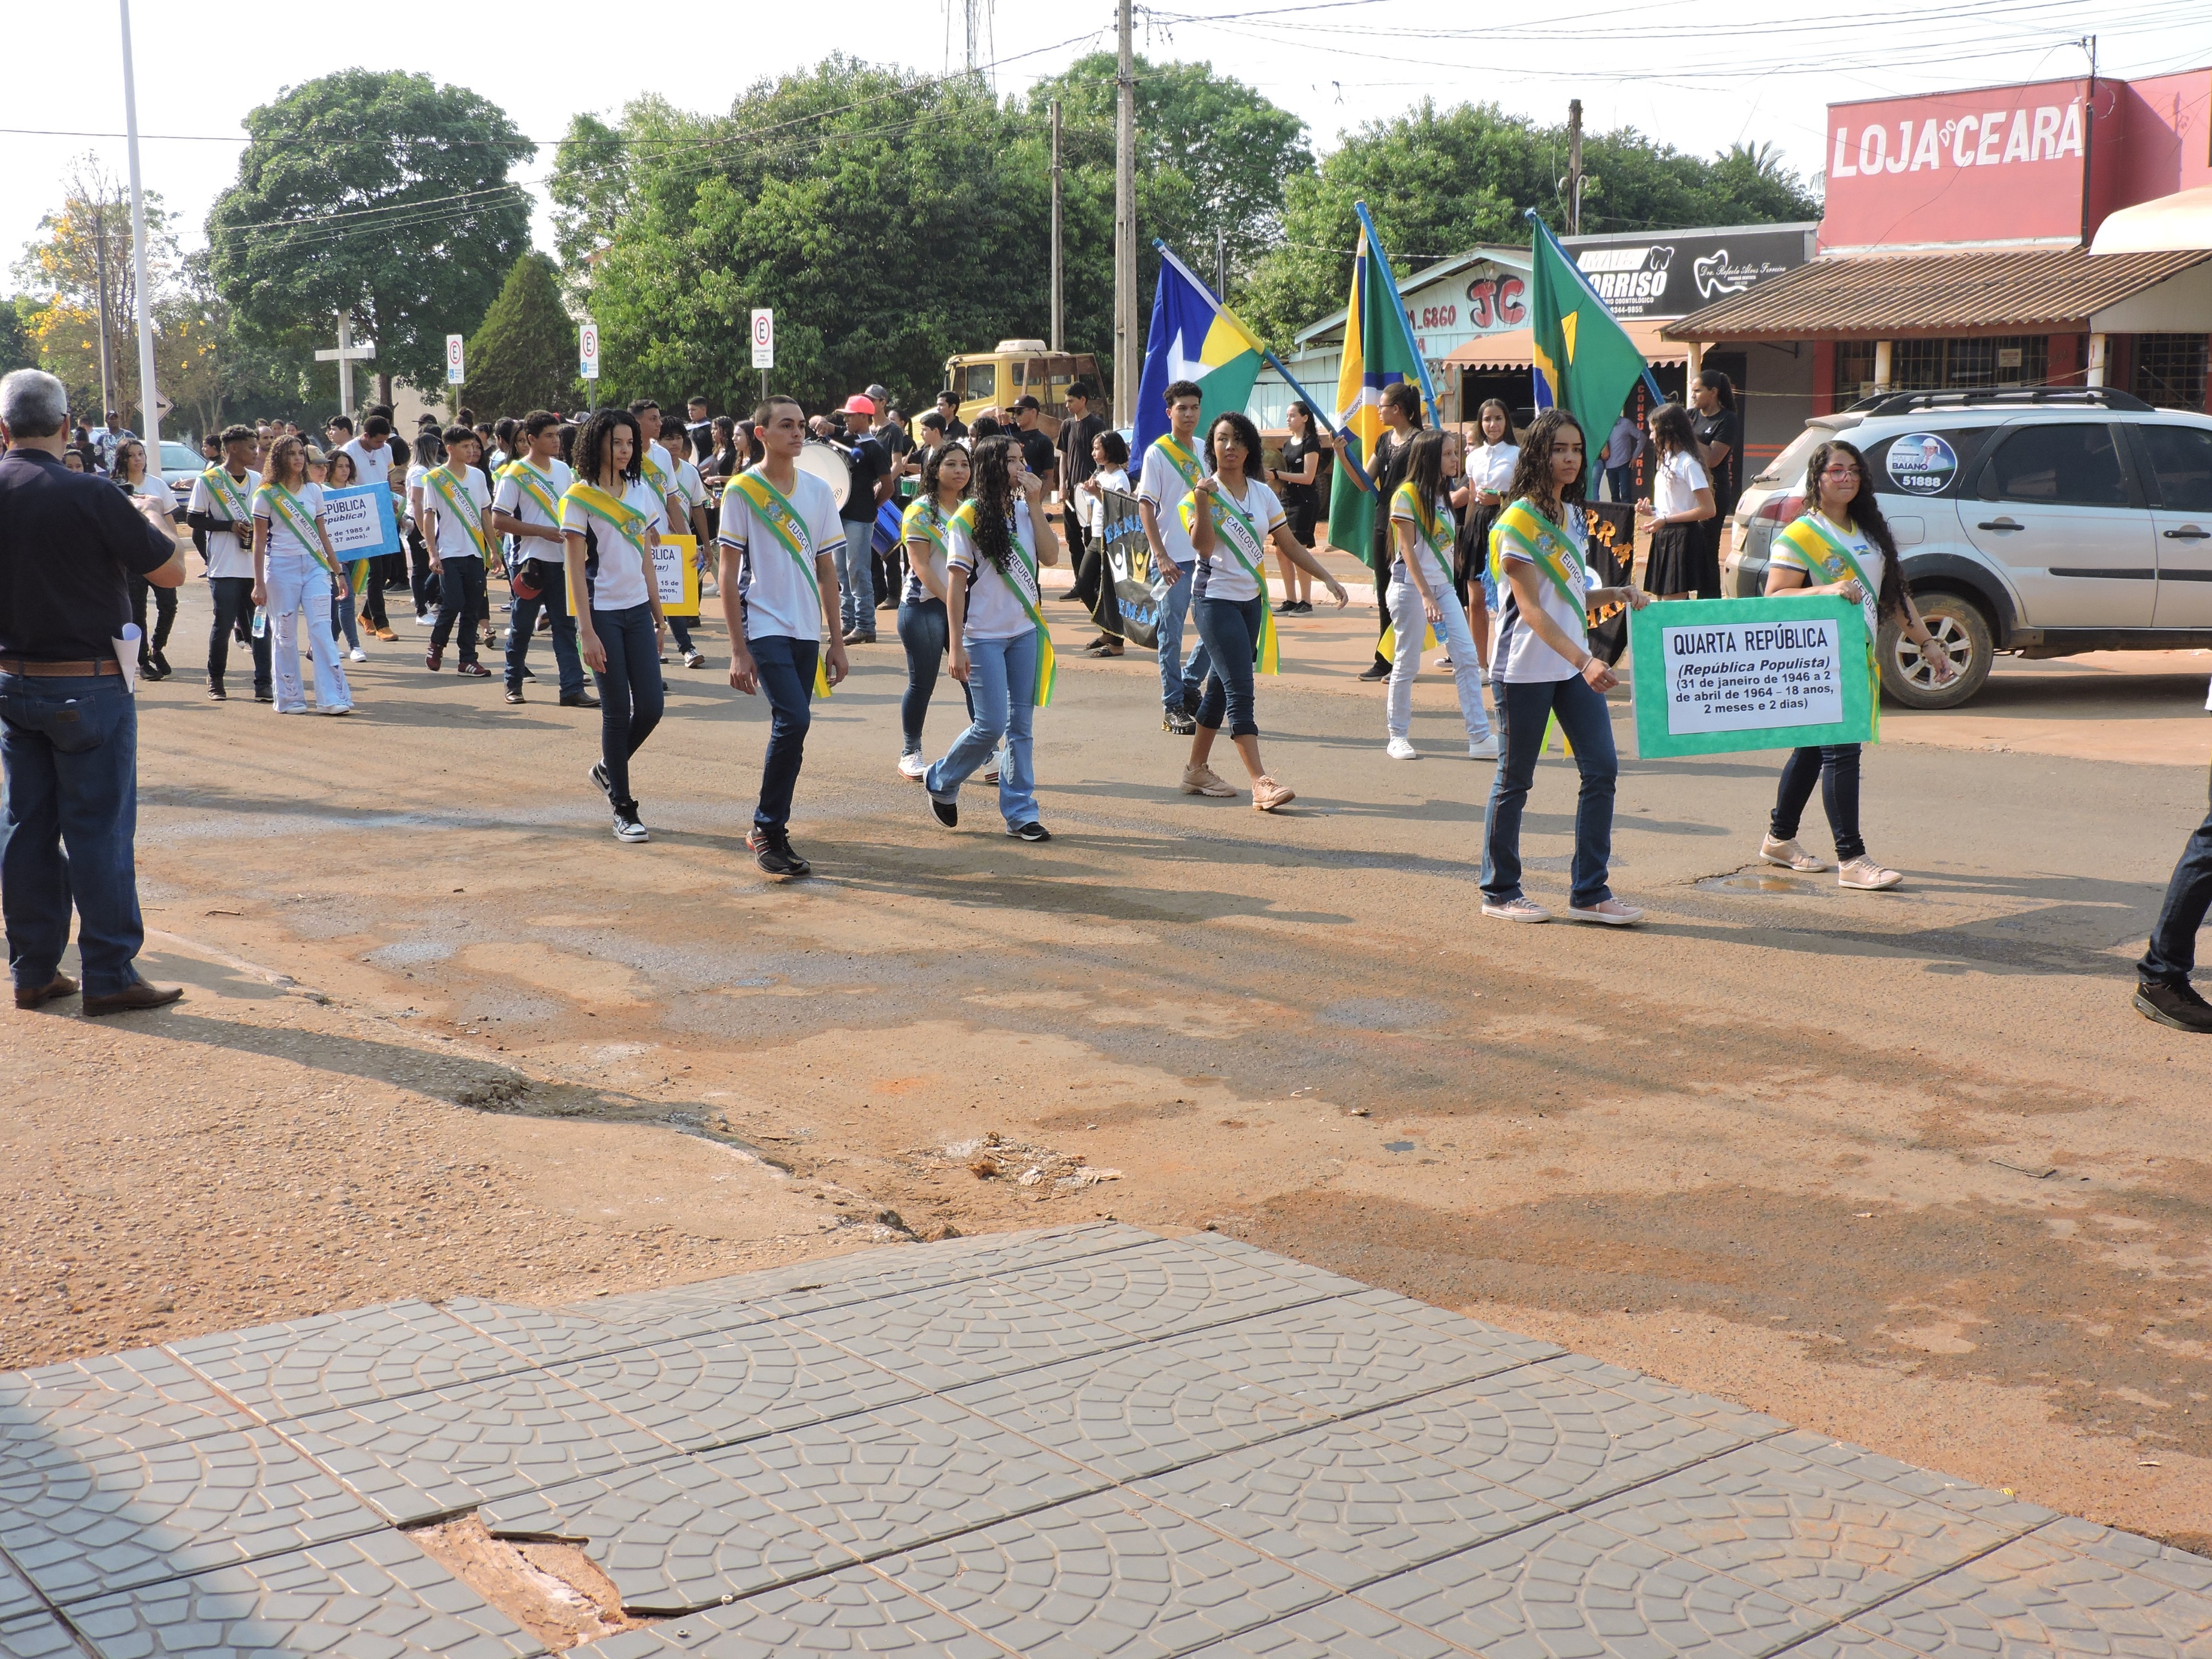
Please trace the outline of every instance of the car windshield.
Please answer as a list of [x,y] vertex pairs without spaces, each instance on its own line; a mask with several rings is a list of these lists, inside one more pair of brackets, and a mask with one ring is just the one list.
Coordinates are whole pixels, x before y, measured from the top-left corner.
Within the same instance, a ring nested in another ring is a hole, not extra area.
[[1778,484],[1799,481],[1813,449],[1851,425],[1856,424],[1856,421],[1820,422],[1808,426],[1775,459],[1751,481],[1756,484]]
[[165,474],[198,474],[206,465],[190,445],[180,441],[164,440],[161,445],[161,466]]

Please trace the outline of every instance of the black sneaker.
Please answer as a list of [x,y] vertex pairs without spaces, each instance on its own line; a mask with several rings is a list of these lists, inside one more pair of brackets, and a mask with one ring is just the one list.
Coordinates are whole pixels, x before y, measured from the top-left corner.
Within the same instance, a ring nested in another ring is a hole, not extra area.
[[227,702],[227,693],[222,685],[210,683],[207,689],[207,696],[210,702]]
[[779,877],[800,877],[811,873],[811,864],[793,850],[784,830],[763,830],[757,826],[746,833],[746,845],[754,851],[757,865],[764,873]]
[[558,700],[561,707],[595,709],[600,707],[599,699],[586,691],[571,694],[562,694]]
[[1006,832],[1010,836],[1031,843],[1041,843],[1052,840],[1051,834],[1039,822],[1032,821],[1009,828]]
[[603,763],[594,762],[589,769],[588,776],[592,784],[613,804],[611,781]]
[[616,839],[629,843],[643,843],[650,841],[649,832],[641,821],[638,804],[634,800],[614,803],[612,811],[612,830]]
[[1163,730],[1180,737],[1195,734],[1197,725],[1194,714],[1181,708],[1169,708],[1164,712]]
[[2147,981],[2141,984],[2133,1000],[2135,1006],[2149,1019],[2171,1028],[2195,1034],[2212,1034],[2212,1006],[2187,982]]
[[933,816],[939,824],[949,829],[957,827],[958,821],[957,801],[939,800],[932,796],[930,803]]
[[1378,655],[1370,667],[1358,677],[1361,682],[1377,682],[1388,678],[1392,671],[1393,665],[1383,660]]
[[509,685],[505,690],[504,699],[507,704],[521,704],[526,701],[522,689],[518,685]]

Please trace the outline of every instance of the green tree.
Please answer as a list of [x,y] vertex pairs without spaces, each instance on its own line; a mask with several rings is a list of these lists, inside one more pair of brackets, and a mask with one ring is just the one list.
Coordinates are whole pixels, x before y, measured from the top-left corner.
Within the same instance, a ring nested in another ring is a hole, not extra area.
[[24,296],[0,302],[0,375],[20,368],[39,367],[35,343],[26,316],[30,308]]
[[[1282,245],[1261,259],[1244,297],[1243,315],[1279,347],[1306,325],[1344,305],[1358,226],[1352,204],[1364,199],[1400,276],[1486,242],[1524,245],[1529,240],[1522,210],[1534,206],[1554,229],[1565,230],[1564,204],[1559,186],[1568,149],[1565,131],[1507,114],[1494,105],[1464,104],[1443,111],[1425,100],[1406,113],[1350,132],[1316,171],[1291,175],[1286,185]],[[1767,149],[1737,148],[1715,161],[1688,155],[1625,128],[1584,139],[1583,229],[1589,232],[1781,222],[1819,217],[1820,204]]]
[[423,386],[441,384],[445,336],[482,317],[528,239],[529,198],[507,173],[535,150],[501,108],[465,88],[438,85],[427,75],[352,69],[295,86],[246,117],[249,138],[234,185],[218,199],[209,218],[212,279],[244,326],[268,341],[327,337],[343,312],[375,343],[378,396],[386,402],[395,374]]
[[468,346],[467,400],[480,411],[520,416],[538,408],[566,409],[574,402],[577,386],[577,327],[563,305],[553,262],[542,253],[532,252],[519,257]]

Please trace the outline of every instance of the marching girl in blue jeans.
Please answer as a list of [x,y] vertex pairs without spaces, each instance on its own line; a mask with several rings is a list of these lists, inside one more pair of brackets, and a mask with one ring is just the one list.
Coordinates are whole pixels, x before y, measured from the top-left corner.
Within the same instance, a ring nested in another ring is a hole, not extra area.
[[[896,619],[897,634],[907,654],[909,678],[901,705],[902,745],[898,767],[902,775],[919,781],[928,769],[921,748],[923,726],[950,641],[946,599],[950,524],[966,496],[973,470],[967,451],[957,444],[936,445],[923,466],[920,491],[904,512],[901,537],[908,550],[908,573]],[[973,716],[973,693],[969,691],[969,714]]]

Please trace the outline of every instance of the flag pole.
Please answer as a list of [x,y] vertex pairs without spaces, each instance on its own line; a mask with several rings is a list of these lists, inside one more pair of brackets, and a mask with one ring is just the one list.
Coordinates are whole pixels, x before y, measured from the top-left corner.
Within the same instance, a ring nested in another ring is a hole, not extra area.
[[[1535,209],[1524,210],[1524,217],[1529,222],[1536,234],[1550,243],[1565,267],[1571,270],[1588,297],[1611,316],[1610,308],[1575,262],[1567,256],[1566,251],[1542,220]],[[1657,385],[1647,362],[1641,368],[1642,380],[1656,406],[1668,401]]]
[[1379,274],[1382,283],[1410,346],[1431,420],[1437,419],[1440,407],[1419,343],[1412,336],[1406,313],[1390,265],[1364,201],[1354,201],[1355,212],[1368,237],[1372,263],[1370,268]]

